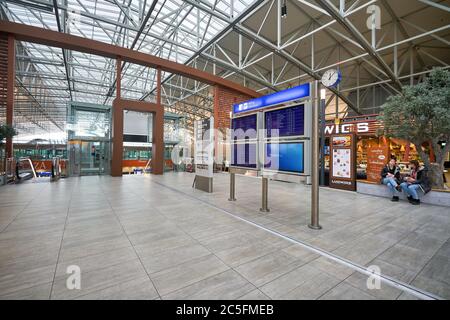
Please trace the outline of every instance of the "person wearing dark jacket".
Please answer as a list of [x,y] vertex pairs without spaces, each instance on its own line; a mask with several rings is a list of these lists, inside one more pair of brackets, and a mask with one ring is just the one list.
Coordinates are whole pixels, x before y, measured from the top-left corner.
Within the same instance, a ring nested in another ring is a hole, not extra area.
[[428,179],[427,174],[427,170],[425,167],[421,167],[417,160],[410,161],[410,166],[411,170],[409,176],[404,179],[405,181],[401,184],[401,188],[408,194],[408,199],[411,204],[416,205],[420,205],[420,201],[418,191],[421,190],[424,194],[428,193],[431,189]]
[[391,191],[393,196],[391,201],[398,202],[399,198],[398,194],[402,190],[399,184],[401,179],[400,170],[397,164],[396,158],[392,157],[388,164],[384,167],[381,173],[381,183],[388,186]]

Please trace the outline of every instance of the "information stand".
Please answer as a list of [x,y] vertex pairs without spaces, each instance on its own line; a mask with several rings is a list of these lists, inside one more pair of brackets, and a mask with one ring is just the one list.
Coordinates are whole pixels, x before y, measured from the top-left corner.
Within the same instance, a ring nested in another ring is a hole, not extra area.
[[211,193],[213,192],[213,176],[214,154],[214,119],[212,116],[211,118],[202,120],[195,121],[194,125],[195,149],[194,153],[195,155],[195,171],[196,173],[194,185],[196,189]]
[[261,212],[269,212],[268,201],[268,191],[269,179],[273,179],[294,182],[306,181],[311,174],[311,135],[312,111],[311,90],[310,83],[241,103],[233,105],[233,115],[231,123],[232,135],[231,140],[230,193],[229,201],[236,201],[235,194],[235,174],[260,177],[262,182]]

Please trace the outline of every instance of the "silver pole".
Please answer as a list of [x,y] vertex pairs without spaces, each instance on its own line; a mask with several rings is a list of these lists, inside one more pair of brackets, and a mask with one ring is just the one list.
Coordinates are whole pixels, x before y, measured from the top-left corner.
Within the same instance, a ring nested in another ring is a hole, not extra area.
[[319,82],[316,80],[314,83],[313,95],[312,100],[312,135],[311,139],[312,147],[312,161],[311,165],[312,169],[311,177],[312,181],[311,196],[311,222],[308,226],[312,229],[319,230],[323,228],[319,224],[319,107],[319,103],[320,99],[319,92]]
[[231,201],[236,201],[235,194],[235,173],[231,173],[230,171],[230,196],[228,200]]
[[320,122],[321,122],[320,131],[320,181],[320,185],[323,186],[325,185],[325,150],[324,152],[325,144],[325,124],[326,118],[325,114],[326,102],[324,99],[321,99]]
[[270,210],[268,207],[268,178],[262,177],[262,206],[260,209],[261,212],[270,212]]

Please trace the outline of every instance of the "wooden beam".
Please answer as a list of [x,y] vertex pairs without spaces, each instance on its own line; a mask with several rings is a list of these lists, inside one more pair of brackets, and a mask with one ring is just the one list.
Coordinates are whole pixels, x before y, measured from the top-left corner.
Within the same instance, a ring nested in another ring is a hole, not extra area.
[[188,77],[198,81],[212,85],[220,85],[224,87],[256,98],[262,94],[241,85],[198,69],[181,64],[144,53],[90,39],[85,38],[36,27],[5,21],[0,21],[0,32],[8,33],[14,36],[16,40],[41,44],[56,47],[107,57],[114,59],[121,57],[122,61],[158,69],[163,71]]

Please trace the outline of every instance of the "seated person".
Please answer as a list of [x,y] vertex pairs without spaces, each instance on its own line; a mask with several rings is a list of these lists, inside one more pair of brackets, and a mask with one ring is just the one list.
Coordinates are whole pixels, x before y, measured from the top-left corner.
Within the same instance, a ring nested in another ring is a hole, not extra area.
[[403,179],[406,181],[401,184],[401,188],[408,194],[408,199],[411,204],[416,205],[420,205],[420,198],[419,200],[418,190],[422,190],[424,194],[428,193],[431,189],[427,176],[427,169],[424,167],[420,167],[418,160],[410,160],[410,168],[411,170],[409,175]]
[[391,201],[398,202],[399,200],[398,194],[402,190],[399,184],[401,179],[400,170],[399,165],[398,167],[396,157],[392,156],[389,162],[383,169],[381,173],[381,183],[388,186],[392,193],[393,197]]

